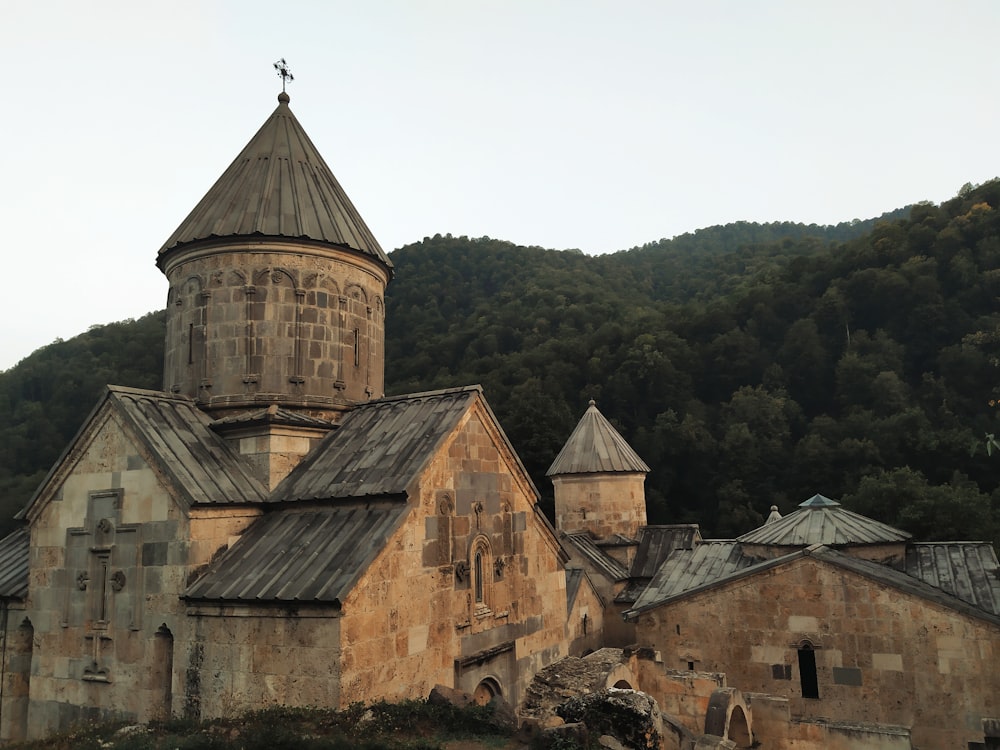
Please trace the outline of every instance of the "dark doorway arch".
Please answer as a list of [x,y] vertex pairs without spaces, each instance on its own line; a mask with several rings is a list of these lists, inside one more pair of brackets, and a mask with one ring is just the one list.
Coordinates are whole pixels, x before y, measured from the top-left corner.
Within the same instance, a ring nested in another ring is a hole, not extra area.
[[172,714],[172,687],[173,665],[174,639],[172,633],[166,624],[162,624],[155,633],[153,647],[152,667],[150,671],[150,686],[153,699],[150,709],[153,718],[162,720],[169,719]]
[[626,680],[622,679],[616,682],[613,687],[617,689],[627,689],[631,690],[635,688]]
[[752,739],[746,715],[741,706],[737,705],[733,707],[730,717],[728,729],[728,739],[735,743],[737,748],[752,748]]
[[495,697],[503,697],[502,689],[498,681],[491,677],[487,677],[478,684],[473,694],[473,699],[476,704],[481,706],[486,705]]

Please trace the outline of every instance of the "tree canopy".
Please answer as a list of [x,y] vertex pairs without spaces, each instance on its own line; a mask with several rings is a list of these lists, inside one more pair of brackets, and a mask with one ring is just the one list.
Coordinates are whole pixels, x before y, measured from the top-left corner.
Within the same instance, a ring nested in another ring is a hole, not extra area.
[[[646,484],[650,523],[699,522],[705,535],[737,535],[761,523],[773,503],[784,513],[819,492],[927,540],[962,537],[996,539],[1000,530],[1000,460],[970,449],[996,430],[995,389],[1000,359],[1000,181],[962,189],[960,195],[942,205],[922,204],[872,220],[828,227],[740,222],[601,256],[515,245],[501,240],[435,235],[391,253],[397,276],[387,289],[386,380],[390,395],[479,382],[549,507],[552,491],[545,472],[591,398],[651,467]],[[157,312],[137,321],[96,328],[74,339],[45,347],[0,376],[0,493],[9,516],[58,457],[107,382],[158,388],[162,365],[163,317]]]

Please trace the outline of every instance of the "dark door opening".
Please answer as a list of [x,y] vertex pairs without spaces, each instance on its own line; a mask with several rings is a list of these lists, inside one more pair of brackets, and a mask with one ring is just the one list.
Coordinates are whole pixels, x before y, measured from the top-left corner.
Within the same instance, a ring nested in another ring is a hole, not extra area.
[[806,698],[815,699],[819,699],[817,671],[816,666],[815,652],[810,644],[806,644],[798,650],[798,664],[800,676],[802,697]]

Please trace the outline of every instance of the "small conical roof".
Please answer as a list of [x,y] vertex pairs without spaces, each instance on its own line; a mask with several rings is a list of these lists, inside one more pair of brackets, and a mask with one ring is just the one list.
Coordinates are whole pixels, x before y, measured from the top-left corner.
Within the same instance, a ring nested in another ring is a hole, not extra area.
[[626,441],[597,409],[595,402],[591,400],[588,408],[567,441],[546,473],[547,476],[570,474],[619,472],[624,473],[647,473],[649,468]]
[[769,522],[737,538],[740,543],[777,546],[806,546],[817,544],[832,546],[878,544],[905,542],[911,537],[909,533],[843,508],[840,503],[818,494],[798,505],[800,509],[781,518]]
[[346,248],[375,258],[390,268],[392,264],[288,106],[289,98],[283,91],[278,97],[279,105],[234,161],[161,248],[160,256],[177,247],[202,240],[236,237],[270,237],[313,240]]

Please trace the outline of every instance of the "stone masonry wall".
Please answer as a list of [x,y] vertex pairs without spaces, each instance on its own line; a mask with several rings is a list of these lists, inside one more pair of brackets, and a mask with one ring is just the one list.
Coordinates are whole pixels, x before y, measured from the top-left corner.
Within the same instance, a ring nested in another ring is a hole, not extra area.
[[536,669],[566,653],[566,581],[553,537],[533,508],[534,496],[484,409],[476,405],[463,419],[424,472],[411,496],[412,512],[344,602],[342,640],[342,701],[425,697],[437,682],[473,692],[482,680],[489,680],[513,704]]
[[384,291],[389,274],[378,262],[313,243],[246,242],[216,247],[198,247],[173,253],[165,270],[169,283],[163,389],[184,394],[213,409],[251,407],[275,403],[313,409],[317,414],[328,415],[349,405],[381,397],[384,391]]
[[639,527],[646,525],[646,513],[644,487],[644,473],[594,473],[556,476],[552,477],[555,503],[556,527],[560,532],[569,533],[589,530],[597,539],[606,539],[617,533],[632,539],[637,538]]
[[119,716],[142,722],[164,714],[171,699],[170,664],[156,664],[170,652],[156,646],[182,629],[183,609],[177,597],[186,580],[188,521],[147,461],[143,449],[131,441],[125,428],[109,408],[96,419],[91,439],[53,497],[32,524],[30,593],[24,614],[34,631],[27,736],[37,738],[85,718]]
[[[911,727],[914,747],[964,747],[968,741],[983,741],[981,718],[998,714],[1000,627],[844,570],[812,557],[807,557],[665,605],[639,616],[636,638],[661,652],[664,666],[682,668],[692,661],[698,670],[726,672],[729,684],[743,690],[787,697],[792,716]],[[803,698],[799,648],[812,646],[819,699]]]
[[[202,605],[192,610],[188,640],[182,644],[177,660],[184,677],[175,712],[193,718],[227,717],[272,705],[335,707],[341,706],[340,681],[340,617],[334,607],[290,609],[285,607],[210,606]],[[354,696],[344,696],[344,706],[361,698]]]

